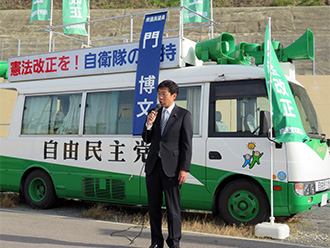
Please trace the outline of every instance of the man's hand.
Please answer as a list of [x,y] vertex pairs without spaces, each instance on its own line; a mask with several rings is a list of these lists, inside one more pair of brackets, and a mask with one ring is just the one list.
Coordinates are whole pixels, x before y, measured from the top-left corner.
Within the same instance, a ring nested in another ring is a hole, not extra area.
[[151,111],[147,117],[147,124],[148,126],[152,126],[155,120],[158,113],[159,112]]
[[179,185],[181,185],[185,182],[187,178],[188,172],[183,170],[180,170],[178,179],[179,181]]

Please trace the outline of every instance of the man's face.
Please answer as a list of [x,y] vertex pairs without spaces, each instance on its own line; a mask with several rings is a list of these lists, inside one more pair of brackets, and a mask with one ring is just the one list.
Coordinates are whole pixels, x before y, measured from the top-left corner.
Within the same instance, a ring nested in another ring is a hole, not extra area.
[[177,95],[175,92],[172,96],[168,88],[161,88],[159,89],[158,90],[158,98],[159,102],[162,106],[166,108],[170,107],[173,103],[177,96]]

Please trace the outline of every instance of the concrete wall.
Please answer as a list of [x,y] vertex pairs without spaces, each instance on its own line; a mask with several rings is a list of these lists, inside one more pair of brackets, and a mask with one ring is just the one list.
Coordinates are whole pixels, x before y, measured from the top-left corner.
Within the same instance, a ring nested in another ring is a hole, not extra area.
[[[305,87],[312,101],[318,115],[319,120],[323,129],[323,133],[327,133],[327,138],[330,138],[330,76],[297,76],[297,80]],[[12,113],[17,95],[16,92],[11,91],[7,90],[0,90],[0,123],[10,123]],[[8,133],[8,125],[0,125],[0,137],[6,137]]]
[[312,101],[317,113],[319,121],[322,127],[323,133],[326,133],[328,138],[330,138],[330,76],[297,76],[297,80],[305,87]]
[[[243,41],[250,43],[255,42],[261,44],[264,40],[264,36],[265,28],[268,23],[268,17],[272,17],[272,37],[283,44],[285,48],[298,38],[309,28],[314,32],[316,52],[315,58],[317,75],[330,75],[330,6],[312,7],[272,7],[250,8],[214,8],[214,20],[221,23],[215,26],[215,37],[219,36],[222,32],[228,32],[234,35],[238,42]],[[7,60],[10,56],[17,56],[18,39],[21,39],[21,55],[48,52],[48,33],[44,31],[36,31],[36,30],[47,26],[50,22],[34,22],[30,25],[30,10],[2,10],[0,13],[0,55],[2,54],[3,60]],[[98,39],[103,37],[116,36],[130,33],[130,17],[127,18],[100,22],[91,24],[91,33],[92,39]],[[109,9],[107,10],[91,10],[91,16],[92,20],[108,17],[131,14],[137,12],[146,11],[143,9]],[[55,34],[55,51],[66,50],[79,48],[82,44]],[[188,29],[184,31],[184,36],[195,41],[207,39],[208,27],[194,29]],[[296,61],[296,68],[297,74],[304,75],[312,75],[312,61]],[[166,29],[177,28],[179,21],[179,14],[178,10],[172,10],[168,13]],[[138,34],[141,32],[143,16],[133,17],[134,23],[134,33]],[[53,25],[62,25],[62,12],[55,9]],[[94,46],[107,45],[110,41],[95,41]],[[111,41],[111,43],[123,42],[123,39]],[[171,35],[178,35],[178,31],[169,33]],[[139,36],[134,36],[135,41],[139,40]],[[62,33],[61,28],[54,30]]]

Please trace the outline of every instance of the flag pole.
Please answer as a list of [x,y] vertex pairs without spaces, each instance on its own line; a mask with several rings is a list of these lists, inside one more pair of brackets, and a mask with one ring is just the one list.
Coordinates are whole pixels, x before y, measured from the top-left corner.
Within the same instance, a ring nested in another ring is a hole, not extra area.
[[49,36],[49,52],[51,52],[52,44],[52,35],[53,33],[51,29],[52,25],[53,9],[53,0],[51,0],[50,13],[50,27],[49,31],[50,29]]
[[[258,237],[269,237],[277,239],[284,239],[288,237],[290,231],[289,226],[285,224],[275,223],[274,212],[274,196],[273,192],[274,174],[274,146],[276,141],[273,138],[273,124],[272,91],[272,74],[273,70],[276,71],[276,63],[275,63],[273,69],[271,58],[271,54],[275,54],[271,42],[271,18],[270,16],[267,28],[266,26],[265,38],[264,63],[265,79],[268,80],[265,85],[269,84],[269,95],[270,117],[270,127],[268,131],[268,137],[270,141],[270,203],[270,222],[265,222],[257,224],[255,228],[255,235]],[[276,57],[272,59],[276,62],[278,61]],[[275,72],[273,76],[276,76]]]
[[88,25],[88,34],[87,47],[90,47],[91,43],[90,36],[90,3],[88,0],[88,13],[87,18],[88,22],[87,27]]
[[214,22],[213,17],[213,0],[210,0],[210,10],[211,14],[210,15],[210,19],[212,20],[211,25],[211,39],[215,38],[214,37],[214,25],[213,20]]
[[[272,108],[272,76],[271,72],[272,68],[271,57],[271,45],[272,47],[271,40],[271,17],[269,17],[269,24],[268,22],[269,30],[268,48],[269,64],[269,83],[270,101],[269,99],[270,105],[270,113],[271,111],[270,118],[270,128],[269,132],[270,140],[273,140],[273,136],[272,131],[273,127],[272,114],[273,113]],[[271,202],[271,210],[270,223],[273,224],[275,219],[274,216],[274,206],[273,187],[273,172],[274,168],[273,159],[273,148],[274,144],[275,143],[271,142],[270,151],[270,162],[271,166],[270,181]]]

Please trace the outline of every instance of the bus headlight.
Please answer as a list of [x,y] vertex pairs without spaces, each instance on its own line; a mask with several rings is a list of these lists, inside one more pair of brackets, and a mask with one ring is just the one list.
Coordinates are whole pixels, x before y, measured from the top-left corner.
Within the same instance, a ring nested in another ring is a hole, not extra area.
[[304,196],[313,195],[316,193],[315,187],[315,183],[296,183],[294,184],[295,188],[295,193],[300,196]]

